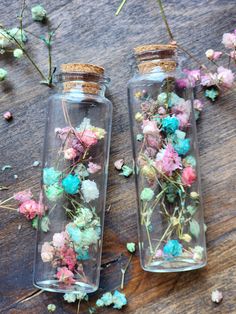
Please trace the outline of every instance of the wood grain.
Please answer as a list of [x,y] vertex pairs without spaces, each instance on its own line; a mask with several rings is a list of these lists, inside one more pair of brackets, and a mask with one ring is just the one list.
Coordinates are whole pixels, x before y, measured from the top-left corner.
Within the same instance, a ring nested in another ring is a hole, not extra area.
[[[112,164],[117,158],[122,158],[131,163],[132,157],[131,152],[127,106],[126,85],[133,72],[134,61],[132,55],[132,47],[147,43],[164,42],[168,41],[155,1],[128,0],[121,14],[117,17],[113,16],[121,0],[103,0],[91,1],[65,0],[49,1],[43,0],[39,2],[46,7],[54,25],[59,21],[63,23],[56,36],[54,48],[54,60],[58,64],[77,61],[94,63],[105,67],[107,74],[112,80],[108,96],[114,104],[113,127],[107,204],[112,206],[110,212],[106,215],[103,254],[103,268],[101,272],[100,290],[90,298],[92,305],[100,294],[119,287],[121,264],[127,260],[125,245],[127,241],[137,241],[136,220],[136,203],[133,178],[125,179],[119,176]],[[235,93],[229,93],[216,104],[206,106],[198,126],[203,193],[205,210],[205,219],[207,226],[208,265],[205,269],[179,274],[154,274],[141,271],[137,252],[127,273],[125,291],[128,297],[129,304],[121,313],[150,314],[203,314],[216,313],[229,314],[236,313],[236,174],[236,98]],[[2,96],[7,95],[1,102],[1,114],[10,108],[15,118],[9,123],[0,118],[0,168],[7,163],[14,167],[1,173],[0,184],[10,186],[9,190],[0,194],[0,199],[11,196],[13,192],[31,186],[35,186],[34,190],[37,194],[41,168],[32,168],[33,161],[41,159],[44,132],[45,112],[48,97],[54,92],[38,84],[39,78],[25,59],[17,61],[0,55],[0,65],[9,71],[9,80],[0,85]],[[57,307],[56,313],[76,313],[76,305],[64,302],[60,294],[44,293],[28,301],[22,302],[37,291],[32,284],[32,270],[35,233],[27,222],[16,213],[0,209],[0,313],[9,314],[47,314],[47,304],[54,303]],[[236,24],[236,11],[235,0],[182,0],[180,1],[164,1],[171,26],[179,42],[190,50],[203,61],[206,48],[221,49],[221,35],[225,32],[233,30]],[[20,1],[1,0],[0,22],[9,27],[15,26],[14,18],[20,6]],[[36,59],[46,70],[47,58],[46,51],[32,44],[32,53]],[[224,301],[218,306],[211,302],[211,291],[217,288],[223,291]],[[40,33],[47,28],[32,22],[29,16],[26,20],[26,25],[31,31]],[[110,309],[101,309],[100,313],[117,313]],[[81,306],[81,313],[87,313],[87,304]],[[30,6],[39,1],[29,1]],[[13,174],[18,174],[18,180],[14,179]]]

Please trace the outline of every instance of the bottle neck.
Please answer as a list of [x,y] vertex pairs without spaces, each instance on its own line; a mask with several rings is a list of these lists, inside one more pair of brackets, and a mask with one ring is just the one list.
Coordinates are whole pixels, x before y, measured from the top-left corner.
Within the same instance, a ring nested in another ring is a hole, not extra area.
[[149,45],[147,49],[140,49],[136,51],[135,50],[135,54],[138,70],[142,74],[146,73],[150,73],[159,71],[166,72],[171,72],[175,70],[178,64],[177,62],[177,58],[176,49],[165,47],[161,49],[155,49],[155,46],[153,46]]
[[65,72],[58,74],[58,81],[60,90],[61,89],[62,93],[78,93],[83,94],[98,95],[104,97],[105,95],[106,89],[108,85],[110,80],[109,79],[104,77],[104,76],[91,73],[63,73]]

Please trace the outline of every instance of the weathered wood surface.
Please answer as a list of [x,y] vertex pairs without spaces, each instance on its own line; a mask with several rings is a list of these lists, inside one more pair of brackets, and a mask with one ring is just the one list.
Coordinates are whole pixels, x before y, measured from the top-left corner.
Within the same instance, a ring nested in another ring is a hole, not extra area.
[[[120,16],[115,18],[114,12],[121,0],[73,1],[65,0],[49,1],[39,1],[47,8],[53,23],[64,22],[57,34],[54,49],[54,58],[57,64],[73,61],[90,62],[104,66],[108,75],[113,79],[108,94],[114,105],[113,127],[107,204],[112,206],[110,212],[106,215],[103,254],[103,265],[111,265],[101,270],[100,291],[91,298],[92,304],[102,292],[118,288],[120,281],[120,265],[127,259],[125,245],[127,241],[137,241],[136,220],[136,204],[133,178],[125,180],[114,170],[113,163],[116,159],[122,157],[131,162],[131,152],[127,108],[126,83],[132,74],[132,64],[131,49],[137,45],[145,43],[166,42],[167,38],[155,1],[128,0]],[[236,95],[231,93],[217,104],[206,106],[198,127],[202,173],[202,182],[205,210],[205,220],[208,226],[207,236],[208,258],[208,266],[202,270],[183,273],[167,274],[155,274],[142,271],[140,267],[137,253],[127,273],[125,290],[130,304],[121,312],[125,313],[148,314],[152,313],[175,314],[236,313],[236,156]],[[9,72],[9,81],[0,85],[2,97],[6,95],[1,101],[1,113],[8,109],[14,113],[14,120],[9,124],[0,118],[0,167],[8,163],[14,168],[1,173],[0,184],[9,186],[10,190],[0,194],[1,199],[12,195],[13,191],[33,186],[37,192],[40,173],[40,168],[32,168],[33,161],[41,159],[46,104],[49,96],[52,91],[38,84],[39,77],[32,69],[26,60],[14,61],[1,55],[0,66],[5,66]],[[29,301],[23,302],[27,297],[32,295],[37,291],[32,284],[32,270],[35,233],[26,221],[16,213],[1,209],[0,218],[0,313],[14,314],[19,313],[47,313],[47,304],[52,303],[57,305],[57,313],[76,313],[76,305],[64,302],[60,294],[44,293]],[[221,34],[234,28],[236,20],[236,11],[235,0],[193,0],[164,1],[171,25],[178,40],[202,60],[206,48],[220,48]],[[20,5],[20,1],[1,0],[0,21],[10,28],[14,26],[13,20]],[[211,291],[217,287],[224,292],[224,301],[218,307],[211,302]],[[47,63],[46,57],[41,48],[31,49],[35,57],[42,65]],[[26,24],[31,30],[40,32],[41,26],[27,18]],[[100,313],[112,313],[117,311],[110,309],[101,309]],[[86,313],[87,306],[81,305],[81,312]],[[14,173],[20,176],[16,181],[13,177]]]

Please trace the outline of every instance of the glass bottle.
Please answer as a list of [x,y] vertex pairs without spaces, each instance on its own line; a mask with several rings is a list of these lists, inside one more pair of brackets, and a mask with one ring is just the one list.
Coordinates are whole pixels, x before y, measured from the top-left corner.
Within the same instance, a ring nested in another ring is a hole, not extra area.
[[59,292],[89,293],[97,290],[99,284],[102,244],[104,213],[105,206],[112,117],[112,104],[105,96],[105,92],[109,79],[104,76],[104,68],[89,64],[63,64],[58,79],[59,92],[51,98],[48,109],[46,130],[45,135],[41,201],[42,213],[38,223],[37,240],[34,273],[34,285],[43,290]]
[[206,249],[203,211],[201,194],[198,150],[196,132],[196,124],[193,106],[192,90],[183,86],[176,51],[176,45],[147,45],[134,48],[139,72],[128,82],[129,109],[133,152],[136,171],[135,172],[138,208],[139,243],[142,268],[147,271],[158,272],[173,272],[190,270],[200,268],[206,265]]

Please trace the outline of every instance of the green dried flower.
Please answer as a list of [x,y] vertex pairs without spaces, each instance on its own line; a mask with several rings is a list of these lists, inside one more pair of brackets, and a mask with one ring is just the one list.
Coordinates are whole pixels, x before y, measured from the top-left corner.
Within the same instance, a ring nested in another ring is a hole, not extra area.
[[2,68],[0,68],[0,81],[4,81],[6,79],[8,72]]
[[134,253],[136,249],[135,247],[135,243],[131,242],[132,243],[127,243],[126,245],[127,249],[130,253]]
[[13,37],[14,37],[15,40],[22,43],[27,41],[27,37],[24,31],[19,29],[20,28],[14,27],[16,28],[13,28],[9,30],[8,31],[10,40],[13,42],[14,41],[10,38]]
[[38,5],[35,6],[31,8],[32,18],[34,21],[38,21],[41,22],[45,19],[47,15],[47,11],[42,7],[44,6]]
[[141,193],[140,197],[142,201],[149,201],[154,197],[154,193],[152,189],[148,188],[144,188]]
[[23,51],[22,50],[17,48],[17,50],[16,48],[13,52],[13,56],[18,59],[20,59],[23,55]]
[[50,304],[47,306],[47,310],[50,312],[54,312],[56,309],[56,305],[54,304]]
[[128,177],[133,173],[133,169],[126,165],[125,164],[122,168],[122,173],[119,174],[126,177]]

